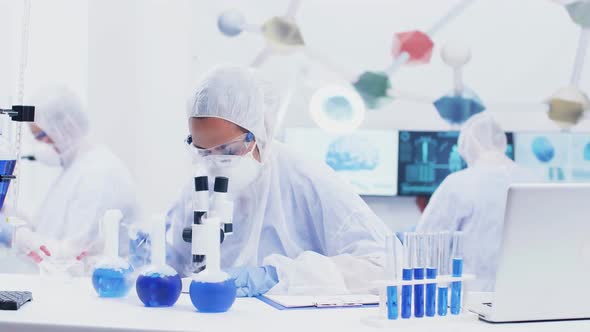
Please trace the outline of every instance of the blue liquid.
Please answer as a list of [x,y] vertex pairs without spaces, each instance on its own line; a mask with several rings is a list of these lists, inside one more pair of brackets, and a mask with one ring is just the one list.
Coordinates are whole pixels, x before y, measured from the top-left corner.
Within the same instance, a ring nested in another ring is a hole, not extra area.
[[[0,160],[0,175],[12,175],[16,164],[16,160]],[[2,209],[8,189],[10,184],[10,180],[6,180],[4,181],[0,181],[0,209]]]
[[[424,299],[424,287],[423,283],[418,285],[414,285],[414,317],[419,318],[424,317],[424,310],[425,306]],[[424,280],[424,275],[425,271],[424,268],[414,268],[414,280]]]
[[[436,300],[436,283],[428,283],[426,286],[426,317],[434,317],[436,313],[436,308],[435,304]],[[427,268],[427,279],[436,279],[437,275],[437,268]]]
[[92,279],[93,285],[99,296],[109,298],[124,297],[129,291],[133,284],[132,275],[133,269],[130,267],[127,269],[98,268],[93,272]]
[[[457,281],[451,283],[451,314],[456,315],[460,314],[461,308],[461,298],[462,282]],[[463,268],[463,262],[461,258],[454,258],[452,265],[452,273],[453,277],[461,277]]]
[[173,306],[179,298],[182,288],[182,282],[180,277],[178,274],[171,276],[165,276],[155,272],[139,275],[136,284],[136,289],[138,296],[145,306],[150,307],[166,307]]
[[[401,308],[402,313],[401,315],[403,319],[407,319],[411,317],[412,290],[412,285],[403,285],[402,288],[402,293],[401,302],[402,310]],[[412,275],[413,269],[403,269],[402,276],[403,280],[412,280]]]
[[236,296],[236,292],[235,279],[230,278],[222,282],[214,283],[192,281],[190,287],[190,297],[193,304],[199,312],[212,313],[226,312],[234,303]]
[[387,309],[388,319],[390,320],[394,320],[398,319],[399,312],[398,305],[398,293],[397,286],[388,286],[387,289]]
[[447,315],[448,307],[448,287],[439,287],[438,290],[438,315],[441,316],[445,316]]

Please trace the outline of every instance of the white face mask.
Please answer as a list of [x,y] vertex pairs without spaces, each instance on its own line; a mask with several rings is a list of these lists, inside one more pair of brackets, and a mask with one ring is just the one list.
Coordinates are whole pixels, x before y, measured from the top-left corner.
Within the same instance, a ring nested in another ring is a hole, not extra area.
[[223,155],[211,155],[203,158],[209,173],[210,179],[214,181],[215,177],[222,176],[227,177],[229,181],[228,191],[234,195],[239,193],[256,179],[260,173],[262,167],[261,163],[254,159],[253,155],[254,148],[246,154],[241,156]]
[[35,158],[35,162],[36,161],[50,167],[61,167],[61,158],[60,156],[51,145],[43,143],[36,143],[32,154]]

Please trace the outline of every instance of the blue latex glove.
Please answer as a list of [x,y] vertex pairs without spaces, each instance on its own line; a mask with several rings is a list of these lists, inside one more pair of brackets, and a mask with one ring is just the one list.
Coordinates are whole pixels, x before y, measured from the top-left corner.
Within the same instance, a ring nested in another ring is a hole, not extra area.
[[261,267],[243,267],[231,268],[226,271],[231,277],[235,279],[235,283],[237,290],[237,297],[252,297],[264,294],[278,283],[278,278],[276,270],[273,266],[263,266]]

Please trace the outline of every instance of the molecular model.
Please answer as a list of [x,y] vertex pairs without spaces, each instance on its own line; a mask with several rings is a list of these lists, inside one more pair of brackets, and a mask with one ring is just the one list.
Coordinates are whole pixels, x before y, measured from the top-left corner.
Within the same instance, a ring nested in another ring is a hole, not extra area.
[[234,37],[245,31],[261,34],[268,43],[267,47],[258,54],[251,65],[257,67],[263,64],[270,55],[275,54],[289,54],[303,48],[305,44],[300,30],[295,21],[295,16],[300,4],[300,0],[291,0],[285,15],[273,17],[260,26],[249,25],[242,14],[236,10],[229,10],[222,13],[218,19],[218,29],[225,35],[229,37]]
[[370,109],[375,109],[380,107],[392,99],[390,92],[392,87],[391,78],[399,68],[405,65],[418,65],[430,63],[434,43],[431,38],[435,33],[445,26],[454,18],[464,11],[474,0],[463,0],[451,9],[431,27],[425,32],[416,30],[396,33],[393,38],[392,53],[393,60],[391,65],[383,71],[367,71],[361,74],[359,78],[352,84],[362,97],[366,105]]
[[[315,122],[323,129],[336,132],[352,132],[360,126],[364,118],[365,108],[378,109],[396,98],[403,98],[402,93],[397,93],[392,84],[394,74],[403,66],[422,65],[430,62],[434,46],[433,36],[464,11],[475,0],[460,0],[426,31],[416,30],[395,33],[391,48],[392,62],[390,66],[380,71],[366,71],[351,80],[351,85],[331,85],[318,88],[312,97],[310,103],[310,111]],[[559,89],[542,104],[548,109],[548,117],[563,129],[568,129],[577,124],[590,107],[590,98],[579,88],[580,78],[590,38],[590,1],[556,0],[559,4],[565,8],[573,22],[580,26],[581,31],[570,83],[566,86]],[[305,50],[305,42],[294,17],[300,5],[301,0],[291,0],[285,14],[271,18],[260,26],[248,24],[242,14],[235,10],[224,11],[218,18],[218,28],[225,36],[234,37],[245,31],[262,34],[268,45],[253,59],[252,66],[260,66],[270,55],[290,54],[296,51]],[[463,67],[468,64],[471,58],[471,51],[468,46],[457,44],[446,44],[441,51],[442,61],[453,69],[453,90],[434,101],[434,106],[439,116],[452,125],[459,125],[475,114],[485,110],[485,106],[475,93],[464,85],[462,77]],[[315,54],[306,49],[306,54],[311,55]],[[329,65],[329,61],[323,60],[324,65]]]
[[471,50],[465,45],[451,43],[445,45],[442,49],[441,54],[443,61],[453,69],[453,76],[454,88],[452,92],[436,100],[434,105],[442,119],[452,124],[461,124],[471,116],[484,110],[485,108],[480,100],[475,93],[464,86],[462,78],[462,67],[470,61],[471,57]]
[[580,77],[584,64],[590,36],[590,2],[584,1],[573,1],[565,4],[565,7],[573,22],[580,26],[581,30],[571,78],[570,85],[559,89],[551,96],[547,102],[549,106],[548,116],[552,120],[559,126],[564,129],[568,129],[577,124],[581,119],[584,114],[590,107],[590,101],[585,93],[579,87]]

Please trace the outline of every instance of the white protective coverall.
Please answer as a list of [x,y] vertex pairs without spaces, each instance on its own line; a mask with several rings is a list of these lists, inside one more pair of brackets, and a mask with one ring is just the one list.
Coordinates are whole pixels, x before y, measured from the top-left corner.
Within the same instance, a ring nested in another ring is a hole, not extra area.
[[505,133],[486,111],[471,117],[462,127],[458,144],[459,152],[468,165],[468,168],[449,175],[441,184],[432,197],[416,228],[416,232],[460,231],[464,233],[463,246],[464,272],[476,274],[477,280],[467,284],[471,290],[490,291],[494,284],[504,221],[504,216],[508,187],[512,183],[530,180],[532,176],[524,169],[519,167],[505,155],[507,140]]
[[[227,67],[214,70],[202,84],[189,103],[189,117],[218,117],[232,122],[253,133],[262,158],[262,168],[257,178],[239,193],[231,193],[234,200],[234,233],[226,238],[222,246],[222,268],[269,265],[276,267],[279,282],[269,293],[290,294],[343,294],[353,292],[365,292],[372,287],[370,281],[383,277],[385,238],[390,230],[371,210],[355,192],[351,186],[340,179],[329,167],[312,161],[273,139],[272,115],[276,112],[274,98],[269,95],[266,87],[254,72],[242,68]],[[191,187],[186,190],[180,200],[169,213],[174,248],[171,263],[182,275],[189,275],[193,270],[191,263],[191,245],[182,241],[182,229],[191,225],[193,218]]]
[[[133,180],[128,169],[106,146],[94,143],[89,137],[88,117],[79,98],[71,91],[64,87],[52,87],[38,92],[33,101],[36,108],[36,123],[47,135],[53,141],[53,145],[58,152],[63,170],[51,187],[35,218],[30,222],[36,235],[48,242],[49,249],[65,255],[77,255],[86,249],[90,256],[100,253],[101,241],[99,226],[105,211],[111,209],[120,209],[124,217],[122,224],[130,224],[136,221],[138,211]],[[120,251],[125,252],[128,241],[122,239]],[[121,238],[126,237],[125,233],[121,232]]]

